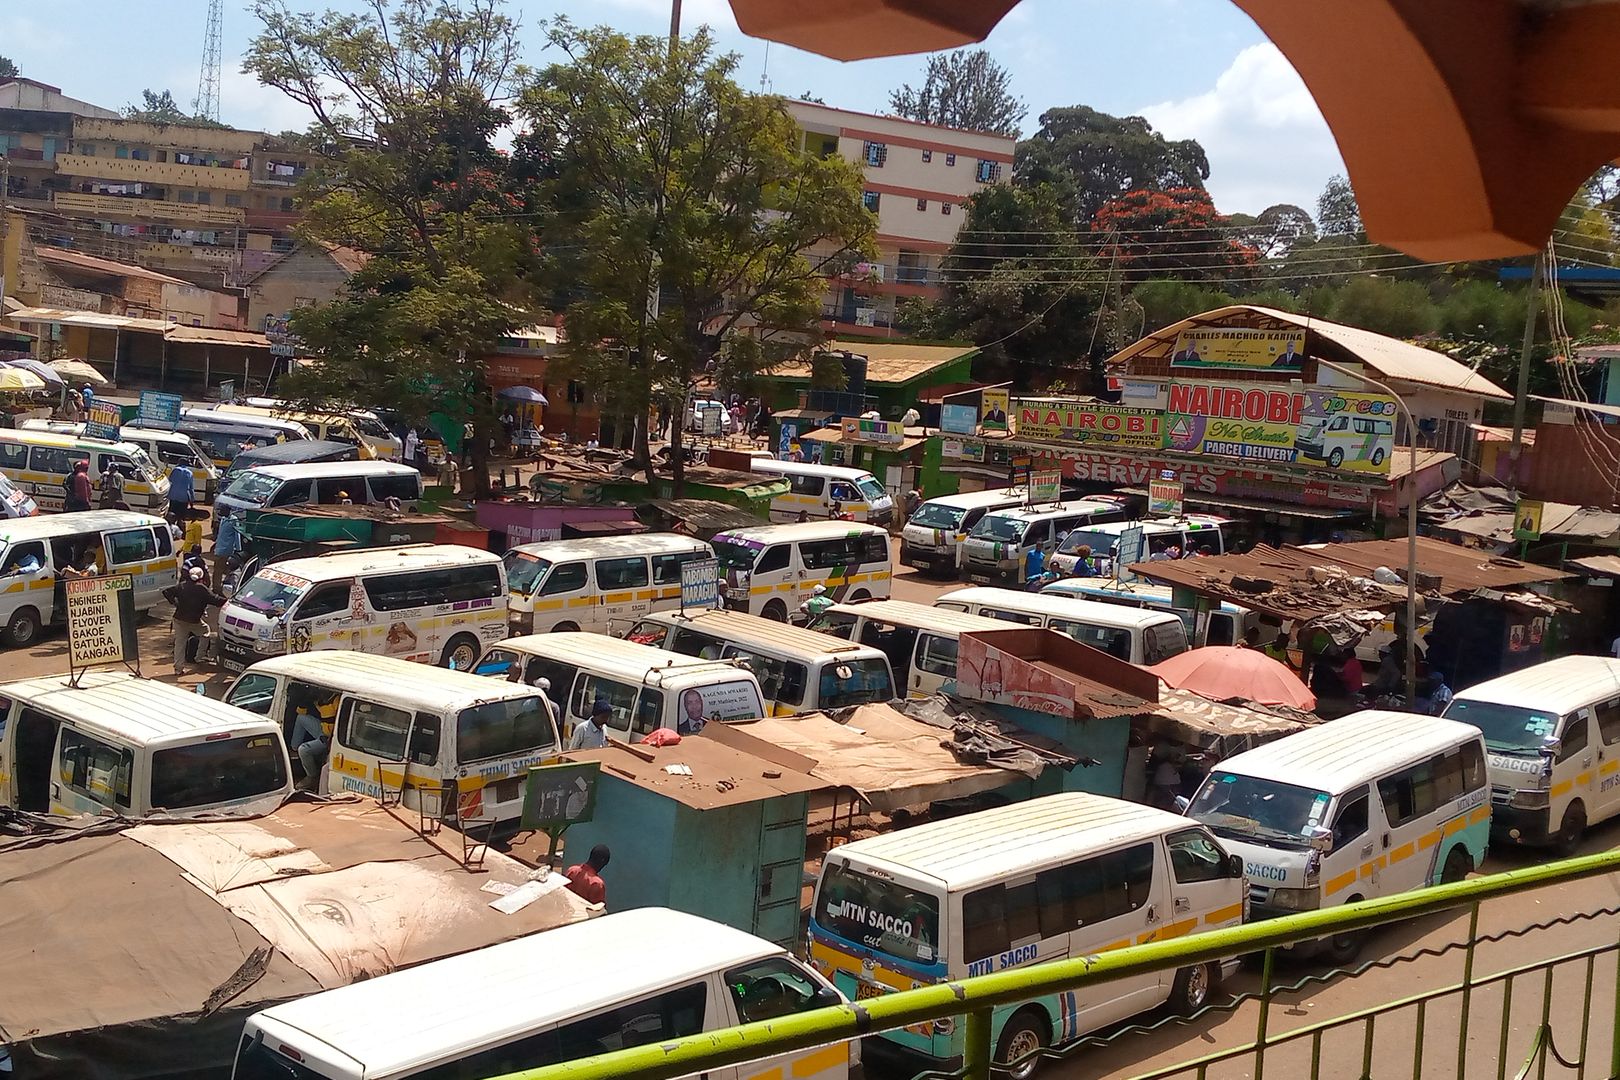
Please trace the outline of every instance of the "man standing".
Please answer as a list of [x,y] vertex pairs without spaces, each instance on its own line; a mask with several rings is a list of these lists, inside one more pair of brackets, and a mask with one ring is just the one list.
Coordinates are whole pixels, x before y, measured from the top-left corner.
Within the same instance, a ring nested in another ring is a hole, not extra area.
[[605,904],[605,883],[600,873],[610,861],[610,849],[604,844],[597,844],[592,849],[586,861],[566,868],[565,874],[569,882],[567,889],[592,904]]
[[176,676],[185,674],[189,642],[194,638],[198,640],[197,655],[200,664],[209,642],[209,633],[204,621],[209,607],[221,607],[226,599],[208,588],[205,582],[206,573],[200,568],[191,568],[178,584],[163,591],[164,597],[174,605],[173,624],[173,657]]
[[222,587],[230,568],[231,560],[240,553],[241,547],[240,525],[236,514],[226,513],[221,515],[214,540],[213,555],[214,584],[216,588]]
[[566,747],[566,751],[587,750],[605,747],[607,742],[605,729],[611,717],[612,710],[606,699],[598,698],[594,703],[590,717],[576,726]]
[[89,463],[86,459],[75,463],[66,485],[66,493],[64,501],[64,510],[68,512],[91,510],[92,488],[88,473]]
[[190,469],[185,464],[177,464],[172,469],[169,476],[169,501],[171,514],[182,522],[189,520],[191,507],[194,497],[194,478]]
[[403,450],[405,463],[419,468],[418,455],[420,443],[417,430],[413,426],[407,432],[403,442]]

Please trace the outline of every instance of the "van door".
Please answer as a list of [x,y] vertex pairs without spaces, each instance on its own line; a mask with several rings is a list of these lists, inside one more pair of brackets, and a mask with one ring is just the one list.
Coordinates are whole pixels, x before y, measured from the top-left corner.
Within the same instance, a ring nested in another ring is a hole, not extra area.
[[[145,611],[159,602],[162,591],[175,583],[176,562],[172,556],[172,540],[168,545],[171,555],[161,559],[157,539],[151,526],[140,527],[109,532],[104,537],[109,573],[130,574],[133,580],[135,609]],[[165,541],[170,539],[165,528]]]
[[[1074,957],[1155,941],[1171,921],[1167,875],[1158,852],[1161,843],[1156,839],[1081,860],[1058,869],[1063,878],[1052,889],[1064,897],[1064,919],[1071,928],[1069,954]],[[1077,1036],[1152,1007],[1162,999],[1157,972],[1078,989],[1070,1006],[1072,1031]]]
[[49,813],[53,799],[54,770],[59,722],[56,718],[25,705],[15,720],[16,730],[12,736],[10,800],[17,809],[37,813]]
[[[1170,911],[1167,925],[1160,940],[1216,928],[1239,925],[1242,920],[1247,885],[1241,869],[1234,873],[1229,855],[1208,831],[1202,828],[1190,828],[1169,834],[1165,839],[1169,867]],[[1160,972],[1160,987],[1168,996],[1176,974],[1174,969]]]
[[0,623],[10,628],[16,612],[26,607],[34,608],[39,622],[33,629],[36,635],[40,625],[50,624],[53,613],[53,585],[55,578],[44,542],[36,540],[13,544],[5,550],[4,562],[0,564]]
[[593,569],[598,588],[598,602],[582,612],[591,623],[581,629],[609,632],[611,622],[618,620],[634,620],[652,610],[653,591],[650,586],[649,567],[646,555],[595,560]]
[[352,618],[349,604],[352,579],[318,584],[304,596],[293,610],[289,623],[289,652],[299,653],[322,649],[342,649],[365,651],[367,621]]
[[1591,710],[1585,708],[1564,717],[1558,732],[1559,749],[1554,761],[1550,792],[1549,830],[1558,830],[1571,806],[1577,802],[1581,803],[1590,822],[1593,812],[1595,788],[1595,751],[1590,720]]
[[[959,640],[956,635],[923,631],[918,633],[914,655],[906,658],[905,664],[893,664],[897,686],[904,688],[907,697],[927,697],[942,691],[947,683],[954,685],[957,675],[957,660]],[[910,669],[909,688],[906,678],[899,672],[902,666]]]
[[[724,989],[720,1008],[705,1023],[706,1030],[786,1017],[840,1003],[842,998],[825,979],[788,955],[779,955],[752,961],[725,971],[720,981]],[[791,1077],[795,1080],[845,1080],[849,1073],[849,1043],[838,1043],[828,1046],[793,1052],[749,1063],[743,1067],[709,1071],[709,1080],[730,1080]]]
[[1381,837],[1387,829],[1380,802],[1371,798],[1369,786],[1364,784],[1351,789],[1339,796],[1337,807],[1328,825],[1332,839],[1331,848],[1321,862],[1319,877],[1321,896],[1320,906],[1325,908],[1346,902],[1353,895],[1365,895],[1366,886],[1361,885],[1361,867],[1368,866],[1369,882],[1379,845],[1374,839],[1374,830]]
[[1591,813],[1591,820],[1595,822],[1607,819],[1620,811],[1620,698],[1597,704],[1592,710],[1598,735],[1597,758],[1597,784],[1596,803]]
[[134,751],[91,736],[66,725],[61,725],[58,737],[55,772],[51,780],[51,813],[67,816],[108,812],[121,815],[145,811],[132,805],[132,788],[134,769]]

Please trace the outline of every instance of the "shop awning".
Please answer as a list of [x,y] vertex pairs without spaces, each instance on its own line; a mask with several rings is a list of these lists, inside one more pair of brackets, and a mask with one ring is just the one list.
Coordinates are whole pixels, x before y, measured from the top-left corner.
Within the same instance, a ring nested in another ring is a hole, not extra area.
[[1140,722],[1149,732],[1163,735],[1190,746],[1220,750],[1224,756],[1244,748],[1303,730],[1315,719],[1312,714],[1296,713],[1288,715],[1259,706],[1213,701],[1191,692],[1166,686],[1160,692],[1156,711],[1142,714]]

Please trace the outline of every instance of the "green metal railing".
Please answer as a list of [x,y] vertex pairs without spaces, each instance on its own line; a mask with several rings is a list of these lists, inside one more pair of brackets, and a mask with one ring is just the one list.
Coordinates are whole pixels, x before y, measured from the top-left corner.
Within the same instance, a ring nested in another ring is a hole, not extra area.
[[[1524,935],[1524,929],[1484,939],[1478,934],[1480,905],[1485,901],[1620,871],[1619,850],[1361,902],[1082,957],[1023,967],[652,1044],[512,1074],[494,1080],[669,1080],[922,1023],[965,1017],[965,1058],[960,1075],[969,1080],[988,1080],[992,1066],[991,1009],[1124,978],[1259,954],[1264,955],[1256,1035],[1249,1043],[1141,1074],[1138,1080],[1162,1080],[1181,1075],[1206,1080],[1217,1064],[1248,1057],[1252,1080],[1266,1080],[1266,1057],[1291,1044],[1310,1043],[1310,1077],[1319,1076],[1325,1035],[1340,1029],[1362,1027],[1360,1077],[1371,1077],[1378,1019],[1406,1009],[1415,1015],[1412,1078],[1424,1076],[1425,1032],[1433,1003],[1444,996],[1458,996],[1460,1012],[1455,1076],[1486,1075],[1469,1069],[1469,1018],[1481,990],[1501,988],[1501,1026],[1493,1074],[1506,1080],[1514,984],[1541,972],[1542,1014],[1516,1078],[1545,1077],[1549,1061],[1578,1074],[1620,1077],[1620,941],[1613,938],[1591,947],[1477,977],[1474,967],[1476,943]],[[1278,1033],[1269,1030],[1271,1006],[1277,995],[1323,977],[1309,976],[1292,986],[1277,985],[1276,949],[1291,944],[1391,924],[1458,909],[1470,910],[1462,982]],[[1584,1006],[1579,1017],[1579,1050],[1573,1056],[1560,1052],[1550,1023],[1554,970],[1567,965],[1584,974]],[[1604,1020],[1592,1017],[1594,975],[1599,955],[1616,954],[1616,992]],[[1598,1072],[1587,1058],[1594,1026],[1608,1027],[1609,1062]],[[1560,917],[1536,929],[1596,919],[1586,913]],[[1036,1051],[1042,1056],[1061,1057],[1060,1048]],[[1334,1062],[1342,1074],[1345,1064],[1342,1052]],[[1301,1075],[1291,1067],[1280,1075]]]

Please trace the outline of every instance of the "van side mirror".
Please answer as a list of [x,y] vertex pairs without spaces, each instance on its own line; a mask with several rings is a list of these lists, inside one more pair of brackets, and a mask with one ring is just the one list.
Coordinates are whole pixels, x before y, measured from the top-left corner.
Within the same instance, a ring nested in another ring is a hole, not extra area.
[[1235,854],[1231,854],[1227,856],[1227,876],[1233,878],[1241,879],[1244,875],[1245,866],[1242,856]]
[[1330,853],[1333,848],[1333,834],[1331,829],[1321,826],[1311,827],[1307,837],[1311,850],[1324,854]]
[[1178,812],[1185,815],[1190,807],[1190,799],[1185,796],[1177,795],[1174,800],[1174,804]]

